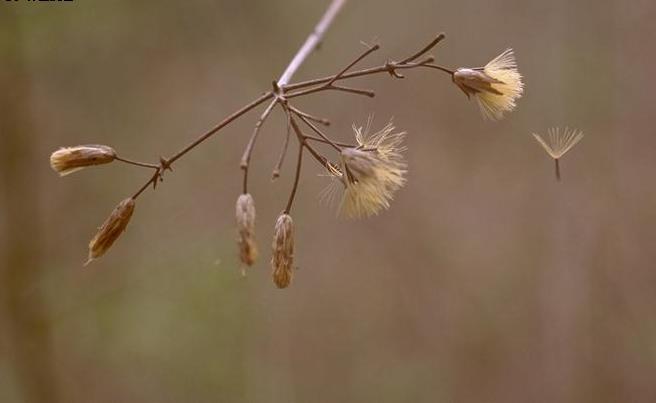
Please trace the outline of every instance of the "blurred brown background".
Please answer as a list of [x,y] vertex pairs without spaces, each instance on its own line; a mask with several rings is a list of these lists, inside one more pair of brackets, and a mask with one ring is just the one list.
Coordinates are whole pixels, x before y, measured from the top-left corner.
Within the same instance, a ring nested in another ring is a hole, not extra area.
[[[347,141],[352,123],[363,123],[373,111],[380,126],[393,116],[398,127],[408,131],[409,181],[387,213],[355,223],[335,218],[334,208],[320,204],[317,196],[327,183],[314,163],[307,163],[293,215],[297,226],[297,275],[291,288],[281,292],[271,284],[268,248],[275,218],[284,205],[291,183],[293,158],[289,159],[281,181],[269,183],[285,126],[279,110],[266,125],[256,150],[251,187],[257,204],[261,259],[245,279],[238,274],[233,213],[240,186],[239,158],[257,116],[254,112],[179,162],[160,188],[141,197],[129,229],[105,258],[84,269],[87,242],[114,205],[142,184],[149,172],[119,164],[86,170],[61,180],[49,167],[48,155],[60,146],[90,143],[109,144],[126,156],[149,161],[170,153],[271,86],[320,16],[329,1],[88,1],[33,3],[24,1],[0,3],[0,361],[0,402],[656,402],[656,249],[654,245],[656,218],[656,138],[654,128],[654,1],[405,1],[351,0],[332,27],[321,49],[304,64],[296,80],[333,73],[361,50],[360,41],[378,41],[384,47],[363,65],[406,56],[443,30],[448,38],[434,53],[442,64],[455,67],[483,64],[509,46],[514,47],[527,88],[517,110],[499,123],[482,121],[476,107],[442,74],[432,71],[409,71],[405,81],[378,76],[356,81],[378,91],[374,100],[334,92],[305,99],[303,108],[332,119],[331,134]],[[585,130],[586,137],[562,162],[564,182],[554,183],[552,163],[529,134],[567,125]]]

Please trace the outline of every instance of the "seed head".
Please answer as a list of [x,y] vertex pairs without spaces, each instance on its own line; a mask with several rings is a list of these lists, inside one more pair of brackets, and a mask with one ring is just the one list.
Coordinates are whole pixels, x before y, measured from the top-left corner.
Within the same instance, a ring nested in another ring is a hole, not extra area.
[[453,81],[469,98],[473,95],[484,117],[493,120],[500,120],[505,112],[509,112],[515,109],[517,100],[522,96],[523,88],[522,76],[518,71],[513,49],[507,49],[484,67],[476,68],[458,68],[452,77]]
[[371,119],[365,129],[354,127],[357,147],[343,149],[341,153],[342,166],[341,170],[332,172],[332,176],[340,180],[344,186],[344,191],[339,209],[341,215],[351,218],[360,218],[375,215],[389,207],[394,194],[405,182],[406,165],[403,159],[402,152],[406,149],[401,145],[405,132],[395,133],[395,127],[389,122],[380,132],[368,135]]
[[80,146],[62,148],[52,153],[50,159],[51,167],[62,176],[65,176],[89,166],[105,164],[112,162],[116,157],[116,153],[114,149],[108,146],[100,145],[82,145]]
[[271,261],[273,273],[273,280],[277,287],[282,289],[288,287],[291,282],[293,275],[294,245],[294,240],[293,221],[290,215],[282,213],[277,219],[274,230],[274,236],[272,246],[272,259]]
[[85,265],[102,256],[106,253],[127,227],[135,208],[135,199],[129,198],[119,203],[110,215],[105,221],[89,244],[89,254],[88,259]]
[[249,194],[243,194],[239,196],[236,205],[236,219],[239,238],[238,243],[240,254],[240,259],[242,263],[248,266],[252,266],[257,258],[258,254],[257,246],[255,240],[255,222],[256,212],[253,197]]

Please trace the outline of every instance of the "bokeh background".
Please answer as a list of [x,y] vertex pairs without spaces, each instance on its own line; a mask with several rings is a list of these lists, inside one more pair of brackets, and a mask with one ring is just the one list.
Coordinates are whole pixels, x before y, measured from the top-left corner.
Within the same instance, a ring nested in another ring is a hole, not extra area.
[[[356,222],[335,218],[335,207],[320,204],[318,195],[328,182],[315,163],[307,162],[293,214],[297,228],[297,272],[291,288],[281,291],[272,285],[268,261],[273,222],[285,203],[291,184],[294,158],[288,158],[281,180],[271,184],[270,176],[284,132],[284,118],[278,110],[265,127],[255,153],[251,184],[258,211],[258,238],[263,256],[243,279],[237,262],[233,210],[241,185],[239,158],[258,114],[252,113],[177,163],[160,188],[141,197],[129,229],[105,258],[83,269],[88,240],[116,204],[142,184],[149,172],[116,163],[60,179],[49,167],[48,155],[60,146],[90,143],[110,144],[127,157],[153,161],[170,154],[266,89],[277,78],[327,6],[329,0],[231,1],[188,0],[145,2],[122,0],[43,3],[22,0],[0,4],[0,402],[656,402],[656,215],[654,105],[654,48],[656,5],[652,0],[460,1],[455,2],[351,0],[336,20],[320,50],[305,62],[296,80],[332,74],[361,50],[360,41],[379,42],[383,48],[362,65],[375,65],[411,54],[442,30],[448,38],[433,52],[444,66],[481,66],[508,46],[514,47],[527,89],[516,111],[500,122],[487,122],[445,75],[435,71],[410,71],[404,81],[382,75],[354,81],[378,92],[374,100],[334,92],[308,97],[298,104],[308,111],[332,119],[331,135],[348,141],[352,123],[363,124],[372,112],[381,126],[391,117],[408,135],[409,182],[398,194],[391,209],[378,217]],[[583,129],[587,136],[562,162],[563,183],[555,183],[552,163],[530,135],[556,125]]]

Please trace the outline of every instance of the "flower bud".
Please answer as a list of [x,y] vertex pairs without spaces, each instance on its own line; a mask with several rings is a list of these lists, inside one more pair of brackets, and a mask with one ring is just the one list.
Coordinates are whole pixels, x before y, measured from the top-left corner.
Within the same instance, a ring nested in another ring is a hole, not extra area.
[[89,255],[88,260],[85,265],[98,258],[104,255],[123,232],[126,228],[132,216],[135,206],[135,199],[129,198],[120,202],[103,224],[89,244]]
[[116,153],[114,149],[110,147],[102,145],[84,145],[80,146],[61,148],[51,154],[50,161],[51,167],[62,176],[65,176],[89,166],[99,165],[112,162],[116,157]]
[[241,262],[246,265],[252,266],[257,258],[258,252],[254,234],[255,226],[255,220],[256,214],[253,197],[249,194],[243,194],[239,196],[236,205],[236,219],[239,238],[238,243]]
[[273,271],[273,280],[278,288],[287,288],[291,282],[293,274],[294,245],[293,222],[292,218],[287,214],[281,214],[278,218],[274,230],[274,236],[272,246],[272,258],[271,262]]

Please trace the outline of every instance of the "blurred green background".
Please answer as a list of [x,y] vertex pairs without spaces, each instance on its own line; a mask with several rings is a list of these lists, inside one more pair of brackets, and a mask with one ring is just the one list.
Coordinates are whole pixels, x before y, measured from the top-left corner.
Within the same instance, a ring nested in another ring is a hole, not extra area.
[[[281,292],[272,285],[268,261],[273,222],[284,206],[291,184],[294,158],[288,159],[282,179],[272,184],[269,179],[285,129],[280,110],[266,124],[254,157],[251,186],[258,210],[258,239],[263,256],[244,279],[238,273],[233,210],[241,185],[239,158],[258,114],[251,113],[178,163],[160,188],[141,197],[129,229],[103,260],[83,269],[88,240],[116,204],[141,185],[149,172],[119,164],[86,170],[61,180],[49,167],[48,155],[60,146],[90,143],[109,144],[126,157],[154,161],[169,154],[271,86],[322,14],[329,1],[211,1],[207,0],[27,2],[0,3],[0,402],[656,402],[656,247],[656,216],[654,108],[654,48],[656,5],[652,0],[604,1],[462,0],[458,2],[350,0],[319,49],[295,76],[299,80],[334,73],[362,49],[359,41],[378,42],[384,47],[362,65],[406,57],[443,30],[448,39],[433,52],[441,63],[453,67],[482,65],[509,46],[514,47],[527,90],[516,111],[499,123],[482,121],[476,107],[442,73],[412,70],[403,81],[381,75],[354,82],[378,91],[374,100],[332,92],[301,100],[303,109],[332,119],[331,134],[345,141],[351,137],[350,127],[375,112],[377,127],[393,117],[398,128],[408,131],[409,182],[384,215],[359,222],[335,218],[335,207],[321,205],[317,196],[327,183],[316,164],[307,163],[293,214],[297,230],[297,273],[292,287]],[[554,182],[552,163],[530,135],[555,125],[582,128],[587,136],[562,162],[563,183]]]

